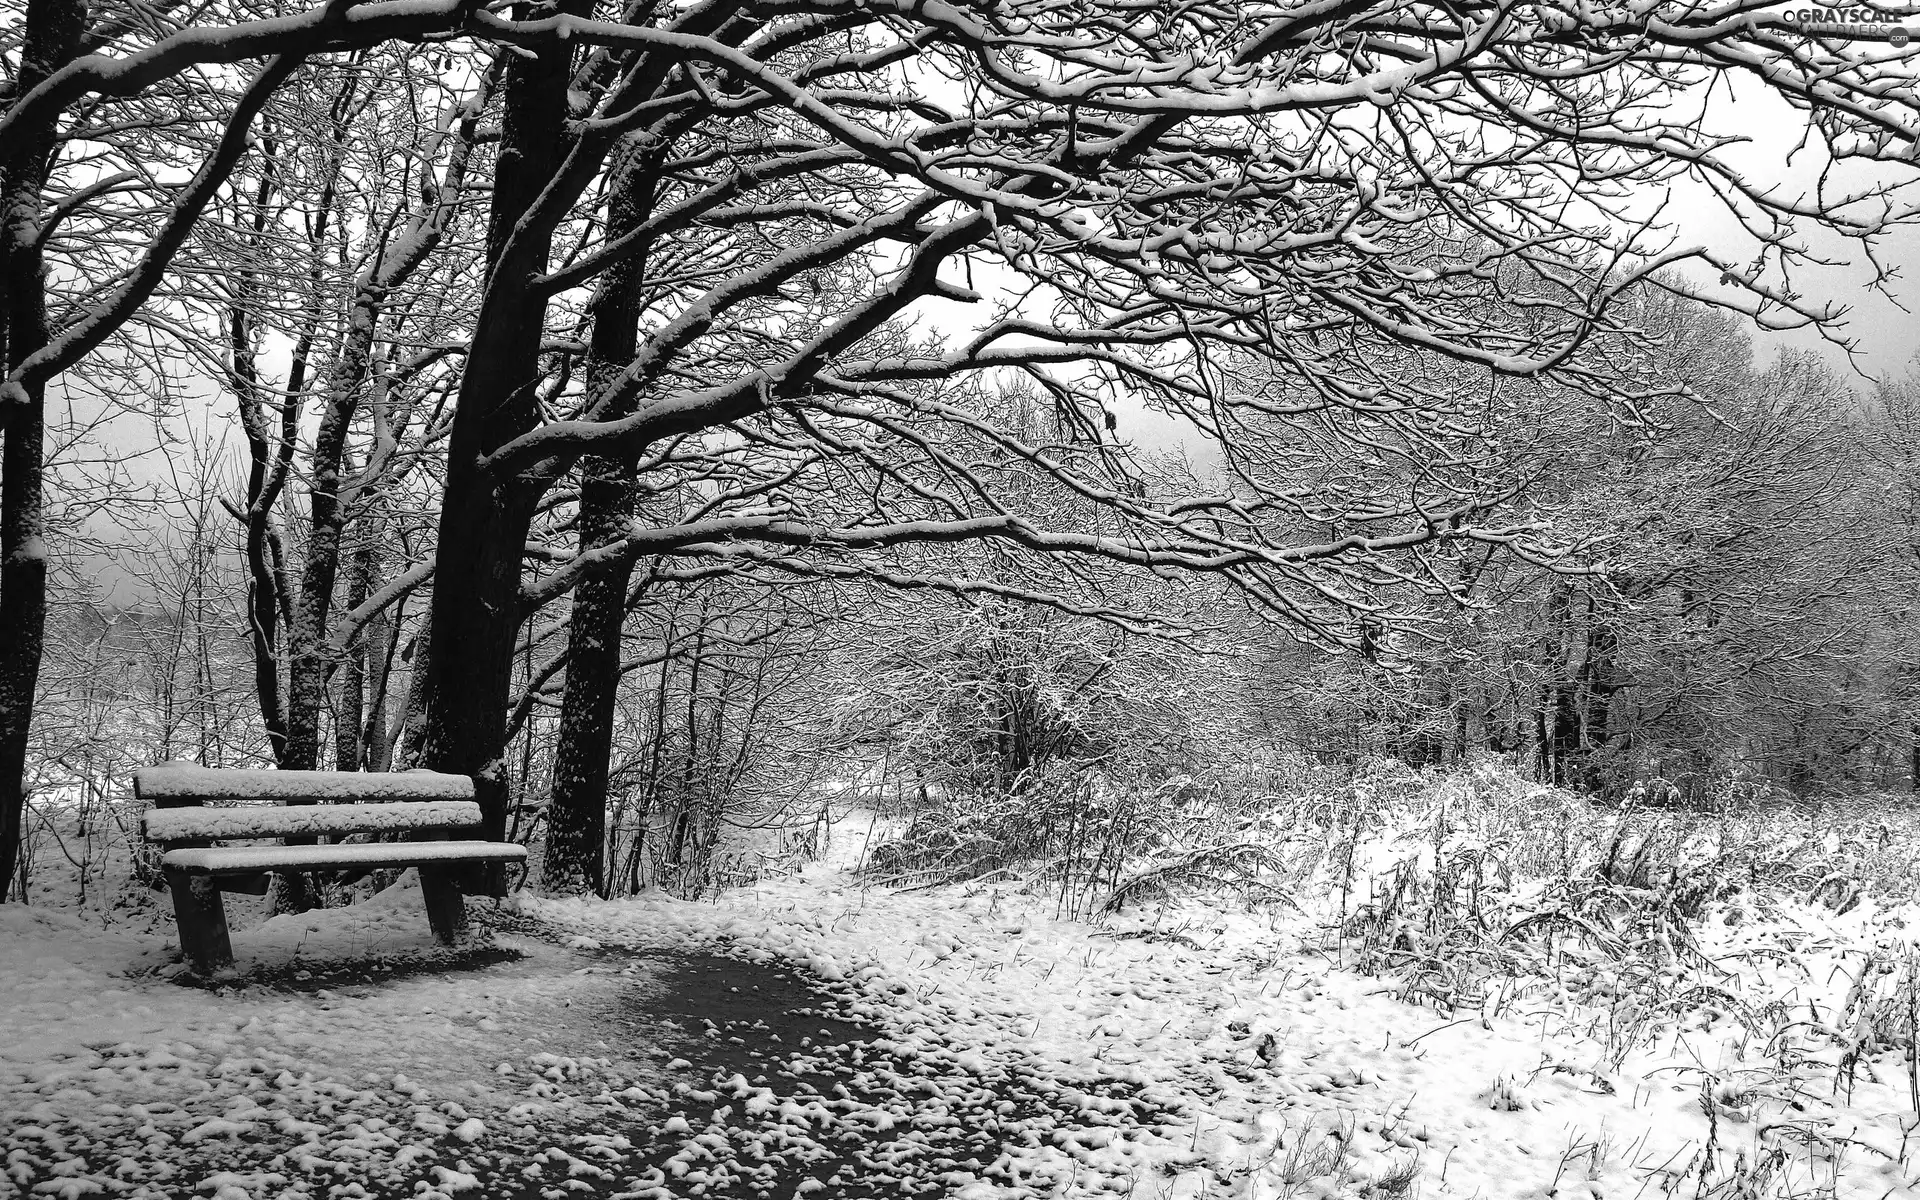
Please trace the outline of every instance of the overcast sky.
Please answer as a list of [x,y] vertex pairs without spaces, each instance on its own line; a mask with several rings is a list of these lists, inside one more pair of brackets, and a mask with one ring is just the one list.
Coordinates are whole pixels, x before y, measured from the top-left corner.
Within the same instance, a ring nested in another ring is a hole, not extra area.
[[[1857,245],[1819,229],[1798,229],[1801,239],[1820,255],[1840,260],[1838,266],[1803,268],[1794,282],[1805,296],[1845,305],[1850,311],[1838,334],[1859,344],[1852,368],[1870,377],[1905,373],[1913,356],[1920,315],[1920,229],[1910,225],[1883,240],[1876,252],[1882,265],[1898,274],[1882,292],[1871,289],[1875,273]],[[1853,167],[1834,169],[1816,145],[1798,146],[1807,119],[1769,89],[1737,80],[1714,95],[1713,127],[1746,135],[1750,142],[1729,152],[1727,157],[1754,185],[1775,186],[1790,194],[1811,194],[1826,169],[1830,190],[1861,191],[1894,178],[1914,179],[1913,168]],[[1759,246],[1703,185],[1687,183],[1673,189],[1668,206],[1679,238],[1708,244],[1739,261],[1751,257]],[[1781,346],[1818,350],[1841,366],[1849,358],[1815,330],[1776,333],[1755,329],[1756,353],[1763,363]],[[1920,213],[1920,187],[1909,181],[1894,199],[1895,209]]]

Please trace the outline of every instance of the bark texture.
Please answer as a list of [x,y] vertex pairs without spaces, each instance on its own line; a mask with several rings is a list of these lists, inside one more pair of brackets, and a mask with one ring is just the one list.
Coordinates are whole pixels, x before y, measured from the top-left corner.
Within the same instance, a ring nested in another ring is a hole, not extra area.
[[[9,380],[0,390],[0,570],[0,902],[11,894],[23,835],[26,751],[45,633],[47,573],[44,480],[45,380],[11,381],[17,368],[50,340],[41,233],[46,182],[57,146],[57,113],[50,112],[21,133],[13,152],[0,162],[0,340],[0,359]],[[16,91],[24,95],[77,53],[87,24],[87,6],[80,0],[30,0],[27,6]]]
[[[522,621],[521,557],[541,488],[488,467],[486,455],[538,422],[536,390],[547,301],[532,283],[548,267],[553,231],[565,199],[545,193],[570,148],[565,126],[572,53],[564,44],[513,58],[503,80],[504,116],[488,232],[487,277],[450,435],[431,613],[433,649],[423,681],[420,766],[473,776],[483,815],[482,837],[498,840],[506,837],[509,799],[502,753],[517,634]],[[562,9],[542,4],[519,9],[522,16],[548,16]],[[496,870],[488,883],[498,893],[505,881]]]
[[[541,883],[548,891],[605,893],[605,827],[614,717],[621,672],[622,636],[633,557],[620,553],[584,571],[573,596],[563,696]],[[594,321],[587,368],[589,387],[596,395],[618,376],[636,352],[646,259],[644,252],[621,263],[606,278],[593,302]],[[621,542],[633,520],[637,455],[585,456],[580,464],[579,543],[582,553]],[[629,144],[609,208],[609,226],[616,234],[633,230],[649,217],[655,185],[654,159]],[[630,403],[613,415],[624,416]]]

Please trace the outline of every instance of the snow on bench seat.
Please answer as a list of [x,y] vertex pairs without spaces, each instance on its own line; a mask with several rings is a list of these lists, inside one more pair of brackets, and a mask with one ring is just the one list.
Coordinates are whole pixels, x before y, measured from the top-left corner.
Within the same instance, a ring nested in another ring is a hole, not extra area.
[[134,777],[137,797],[163,808],[212,800],[299,802],[473,800],[475,791],[470,777],[428,771],[382,772],[352,772],[214,769],[183,762],[170,762],[138,769]]
[[[470,777],[427,772],[394,773],[211,769],[174,761],[135,772],[135,795],[150,806],[143,821],[147,840],[167,848],[158,858],[172,898],[183,954],[203,976],[231,966],[233,957],[222,891],[265,889],[267,873],[286,876],[315,871],[417,867],[430,926],[442,944],[457,945],[467,927],[462,887],[502,887],[499,866],[526,860],[525,847],[500,841],[406,840],[367,844],[319,845],[311,839],[329,835],[427,832],[437,834],[476,829],[484,822]],[[205,843],[253,841],[280,837],[296,843],[210,846]],[[485,865],[480,873],[460,870],[465,864]]]
[[201,841],[396,832],[418,829],[458,829],[478,826],[481,820],[480,806],[471,800],[391,801],[368,804],[161,808],[150,810],[145,817],[146,835],[151,841]]
[[515,844],[478,841],[425,841],[350,845],[260,846],[176,849],[166,852],[161,858],[162,867],[197,875],[249,874],[270,871],[304,871],[324,869],[385,868],[460,862],[516,862],[525,859],[526,848]]

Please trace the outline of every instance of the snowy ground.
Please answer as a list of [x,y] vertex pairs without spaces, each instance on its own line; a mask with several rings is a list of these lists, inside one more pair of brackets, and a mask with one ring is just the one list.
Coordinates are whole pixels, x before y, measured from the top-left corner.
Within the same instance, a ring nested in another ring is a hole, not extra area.
[[[1394,982],[1347,972],[1321,905],[1267,913],[1194,905],[1126,914],[1096,927],[1051,919],[1052,903],[989,886],[896,894],[868,890],[834,862],[701,905],[654,897],[614,904],[523,899],[492,917],[494,949],[448,958],[432,948],[416,893],[401,888],[354,908],[275,920],[234,938],[246,975],[216,991],[181,983],[165,929],[130,934],[38,909],[0,909],[0,1194],[168,1196],[718,1196],[863,1195],[1225,1197],[1578,1197],[1802,1195],[1886,1200],[1913,1195],[1916,1063],[1836,1020],[1886,981],[1861,967],[1870,948],[1904,947],[1904,916],[1863,905],[1840,917],[1813,906],[1708,921],[1702,942],[1724,970],[1724,1001],[1658,1013],[1539,985],[1487,1001],[1484,1013],[1407,1002]],[[1729,1011],[1777,1003],[1782,1033],[1761,1043]],[[724,959],[745,964],[738,976],[696,970]],[[821,982],[811,1005],[789,967]],[[710,990],[712,1018],[688,997]]]

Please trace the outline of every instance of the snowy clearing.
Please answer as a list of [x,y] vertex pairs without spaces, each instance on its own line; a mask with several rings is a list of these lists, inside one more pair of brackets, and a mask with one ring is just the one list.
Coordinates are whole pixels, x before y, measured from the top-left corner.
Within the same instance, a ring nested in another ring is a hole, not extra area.
[[[1717,908],[1697,932],[1721,980],[1717,995],[1650,1012],[1587,972],[1575,986],[1520,980],[1476,1009],[1425,1001],[1399,981],[1347,971],[1353,948],[1330,933],[1339,897],[1269,910],[1172,901],[1093,924],[1054,920],[1054,902],[978,884],[890,894],[824,863],[703,905],[654,896],[614,903],[521,898],[489,915],[493,948],[453,956],[435,948],[409,884],[355,907],[274,919],[234,939],[246,975],[214,991],[182,984],[165,934],[105,930],[53,911],[0,908],[0,1191],[57,1196],[571,1196],[871,1195],[1200,1197],[1818,1195],[1875,1200],[1913,1195],[1914,1063],[1874,1041],[1875,996],[1893,996],[1889,947],[1906,954],[1906,915],[1863,902],[1841,915],[1816,905]],[[1734,1013],[1770,1008],[1790,1016],[1764,1045]]]

